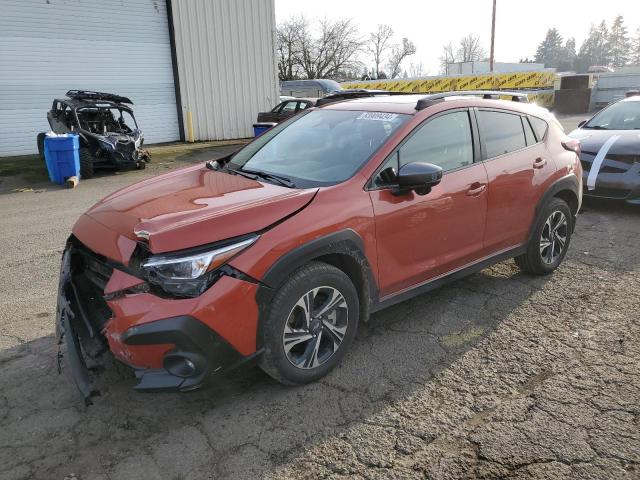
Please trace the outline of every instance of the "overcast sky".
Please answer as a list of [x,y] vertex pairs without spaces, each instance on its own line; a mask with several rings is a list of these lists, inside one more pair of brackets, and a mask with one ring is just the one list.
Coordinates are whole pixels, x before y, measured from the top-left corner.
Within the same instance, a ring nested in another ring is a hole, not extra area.
[[[438,75],[442,45],[451,41],[455,43],[463,36],[469,33],[479,35],[488,56],[490,40],[492,0],[464,0],[442,1],[414,0],[395,1],[367,0],[275,0],[277,21],[285,20],[293,15],[303,14],[311,19],[348,17],[356,20],[362,34],[375,30],[377,24],[383,23],[391,26],[399,39],[405,36],[414,42],[417,48],[417,54],[402,65],[408,70],[409,62],[423,62],[425,74]],[[544,37],[548,28],[557,27],[564,39],[574,36],[579,49],[592,23],[598,23],[604,18],[609,25],[616,15],[623,14],[629,33],[634,34],[640,25],[640,0],[538,0],[534,1],[510,0],[497,0],[496,40],[496,61],[516,62],[522,57],[533,57],[537,46]]]

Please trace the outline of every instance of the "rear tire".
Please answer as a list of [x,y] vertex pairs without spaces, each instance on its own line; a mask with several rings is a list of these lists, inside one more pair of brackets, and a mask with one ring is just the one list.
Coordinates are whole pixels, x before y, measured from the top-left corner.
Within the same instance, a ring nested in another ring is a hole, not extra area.
[[82,179],[86,179],[94,177],[94,158],[87,147],[81,147],[79,150],[80,170],[80,174]]
[[312,262],[295,271],[275,294],[268,309],[267,317],[263,330],[263,339],[264,351],[260,361],[261,368],[279,382],[288,385],[298,385],[316,381],[325,375],[339,363],[355,337],[359,315],[359,304],[357,291],[350,279],[344,272],[334,266],[319,262]]
[[37,145],[38,153],[40,157],[41,160],[45,161],[44,146],[44,142],[46,135],[45,131],[37,134]]
[[553,198],[544,208],[540,215],[525,253],[515,258],[516,265],[524,272],[536,275],[546,275],[552,273],[562,262],[569,247],[571,235],[573,231],[573,216],[569,207],[565,201],[559,198]]

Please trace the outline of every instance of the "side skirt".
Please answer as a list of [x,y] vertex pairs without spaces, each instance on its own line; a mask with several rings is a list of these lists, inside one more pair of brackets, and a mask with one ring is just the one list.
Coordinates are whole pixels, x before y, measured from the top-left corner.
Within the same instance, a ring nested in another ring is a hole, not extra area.
[[522,254],[526,252],[526,245],[522,245],[514,248],[509,248],[489,257],[482,259],[453,271],[396,293],[385,296],[372,306],[371,313],[373,313],[415,297],[422,294],[438,288],[446,284],[465,277],[482,270],[492,265],[506,260]]

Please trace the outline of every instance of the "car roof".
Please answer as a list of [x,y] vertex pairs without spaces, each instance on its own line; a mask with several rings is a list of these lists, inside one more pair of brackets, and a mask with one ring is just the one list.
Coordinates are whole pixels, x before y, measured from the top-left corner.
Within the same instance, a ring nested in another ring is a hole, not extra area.
[[319,85],[328,88],[335,89],[335,85],[339,85],[336,81],[329,79],[306,79],[302,80],[291,80],[283,81],[279,84],[282,86],[294,86],[298,85],[302,86],[309,85]]
[[631,95],[633,96],[626,97],[620,100],[620,102],[640,102],[640,95]]
[[[368,97],[346,100],[328,104],[320,108],[336,110],[353,110],[372,111],[413,115],[420,111],[416,109],[417,102],[422,99],[428,98],[430,94],[409,94],[405,95],[393,95]],[[474,96],[450,96],[442,99],[443,102],[452,103],[452,107],[468,107],[472,106],[481,107],[500,108],[547,118],[548,110],[537,105],[509,100],[485,99]]]

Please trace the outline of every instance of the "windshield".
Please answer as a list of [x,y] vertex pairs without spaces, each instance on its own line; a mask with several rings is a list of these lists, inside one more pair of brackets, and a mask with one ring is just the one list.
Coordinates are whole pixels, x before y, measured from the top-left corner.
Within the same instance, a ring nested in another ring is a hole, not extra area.
[[616,103],[606,108],[593,117],[590,121],[585,124],[582,128],[593,129],[622,130],[627,130],[640,129],[640,101],[627,101]]
[[131,134],[138,128],[134,117],[129,111],[121,108],[92,106],[80,108],[77,111],[79,121],[82,128],[96,134],[118,133],[123,134]]
[[263,172],[287,177],[298,187],[304,188],[336,184],[350,178],[385,142],[397,129],[409,119],[409,115],[373,112],[328,110],[314,110],[277,125],[241,150],[231,160],[229,168]]

